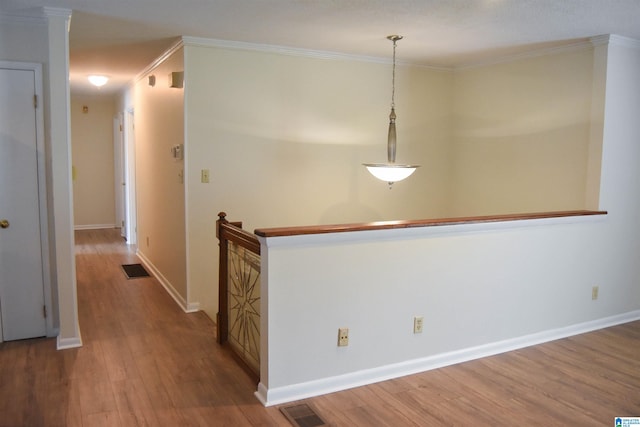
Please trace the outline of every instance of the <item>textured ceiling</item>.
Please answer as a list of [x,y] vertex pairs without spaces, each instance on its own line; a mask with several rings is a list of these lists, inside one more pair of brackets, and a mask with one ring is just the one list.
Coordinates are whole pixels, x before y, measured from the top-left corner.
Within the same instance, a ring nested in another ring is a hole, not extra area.
[[86,74],[97,72],[106,73],[112,77],[111,83],[101,90],[106,93],[129,81],[155,59],[180,36],[189,36],[385,58],[389,57],[391,48],[385,37],[390,34],[402,34],[405,38],[398,45],[398,60],[440,67],[453,67],[540,48],[564,44],[602,34],[614,34],[640,40],[640,0],[183,0],[177,1],[155,0],[0,0],[0,14],[23,14],[34,8],[43,6],[73,9],[70,37],[72,91],[83,91]]

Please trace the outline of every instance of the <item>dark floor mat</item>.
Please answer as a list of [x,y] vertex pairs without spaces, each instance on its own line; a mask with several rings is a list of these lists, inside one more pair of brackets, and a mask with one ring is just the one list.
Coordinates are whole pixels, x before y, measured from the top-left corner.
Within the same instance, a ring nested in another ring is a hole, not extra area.
[[121,265],[128,279],[144,277],[149,277],[150,275],[141,264],[129,264],[125,265]]

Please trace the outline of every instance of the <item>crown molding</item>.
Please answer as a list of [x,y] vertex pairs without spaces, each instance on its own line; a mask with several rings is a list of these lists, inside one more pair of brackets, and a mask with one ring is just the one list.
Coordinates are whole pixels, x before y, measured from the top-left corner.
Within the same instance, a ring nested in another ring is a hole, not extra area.
[[607,34],[602,34],[604,35],[600,35],[592,37],[589,40],[594,47],[597,46],[607,45],[609,43],[611,35]]
[[[157,59],[134,78],[135,83],[158,66],[179,49],[185,46],[216,48],[249,51],[318,59],[327,60],[333,60],[354,61],[383,64],[391,64],[391,59],[326,51],[322,51],[273,45],[187,36],[183,36]],[[412,63],[407,61],[397,60],[397,65],[410,66],[438,71],[453,72],[494,65],[550,55],[576,52],[602,45],[613,44],[640,49],[640,41],[626,37],[610,34],[605,34],[562,45],[498,57],[484,61],[472,62],[452,67],[432,66]]]
[[29,11],[29,13],[25,12],[21,13],[0,13],[0,23],[5,24],[30,24],[45,25],[47,22],[47,17],[39,13],[40,14],[31,13],[34,11]]
[[174,44],[170,46],[167,50],[133,78],[132,83],[134,84],[141,80],[145,78],[145,76],[151,72],[160,65],[164,62],[177,51],[185,45],[184,41],[184,37],[177,39]]
[[594,45],[590,38],[580,41],[547,48],[535,49],[525,52],[502,56],[484,61],[464,64],[453,67],[454,72],[494,65],[505,63],[513,62],[540,57],[545,56],[559,54],[577,52],[592,48]]
[[244,42],[202,38],[194,37],[182,37],[186,45],[200,47],[210,47],[234,50],[240,50],[279,54],[283,55],[330,60],[344,60],[368,62],[387,64],[392,62],[389,59],[376,57],[355,55],[326,51],[313,50],[283,46]]
[[612,34],[608,36],[609,44],[619,46],[627,47],[636,49],[640,49],[640,40],[638,40],[618,35]]
[[51,17],[56,17],[65,18],[69,19],[72,15],[72,10],[68,9],[52,7],[46,7],[46,6],[41,8],[42,12],[43,15],[48,18]]
[[69,19],[72,15],[72,10],[68,9],[51,7],[38,7],[36,8],[22,9],[18,11],[0,13],[0,23],[7,24],[17,24],[46,25],[49,21],[50,18],[60,18]]
[[[186,46],[206,47],[227,49],[232,50],[241,50],[301,57],[325,60],[331,60],[352,61],[383,64],[387,65],[392,63],[392,59],[371,56],[348,54],[336,52],[315,50],[276,45],[214,39],[200,38],[196,37],[184,36],[183,39]],[[437,71],[452,71],[450,67],[433,66],[414,63],[397,58],[396,63],[401,66],[409,66],[434,70]]]

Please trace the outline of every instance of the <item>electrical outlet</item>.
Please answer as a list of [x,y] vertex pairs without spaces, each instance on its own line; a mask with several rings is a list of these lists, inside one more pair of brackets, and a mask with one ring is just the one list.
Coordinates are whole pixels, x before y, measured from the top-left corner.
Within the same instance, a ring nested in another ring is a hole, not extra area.
[[599,286],[593,286],[592,289],[592,300],[597,300],[598,298],[599,290]]
[[414,334],[421,333],[423,332],[423,328],[424,320],[423,316],[415,316],[414,319],[414,331],[413,329]]
[[349,329],[347,328],[339,328],[338,335],[338,346],[348,346],[349,340],[348,333],[349,335]]

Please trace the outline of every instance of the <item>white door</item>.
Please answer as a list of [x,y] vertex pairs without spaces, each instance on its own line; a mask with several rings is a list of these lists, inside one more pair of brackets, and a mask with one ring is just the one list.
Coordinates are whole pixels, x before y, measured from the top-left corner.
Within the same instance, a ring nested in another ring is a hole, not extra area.
[[115,188],[116,226],[120,228],[121,236],[126,239],[127,238],[126,229],[126,198],[125,175],[124,166],[126,162],[124,158],[125,153],[124,148],[124,141],[123,122],[121,114],[117,114],[114,118],[113,122],[114,148],[114,166]]
[[38,183],[38,145],[36,128],[35,87],[35,72],[31,70],[8,69],[0,67],[0,222],[0,280],[0,315],[2,326],[1,341],[46,336],[46,329],[42,248]]

